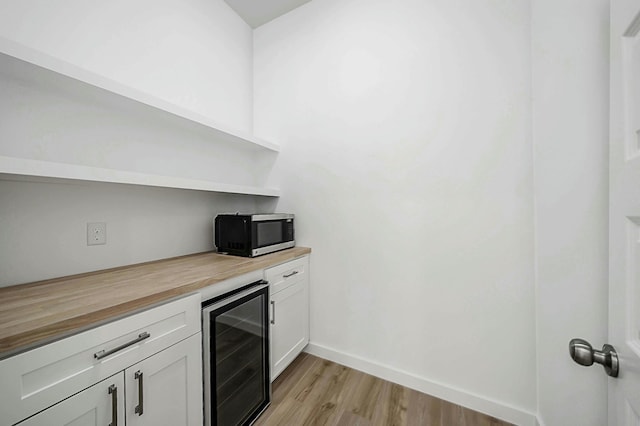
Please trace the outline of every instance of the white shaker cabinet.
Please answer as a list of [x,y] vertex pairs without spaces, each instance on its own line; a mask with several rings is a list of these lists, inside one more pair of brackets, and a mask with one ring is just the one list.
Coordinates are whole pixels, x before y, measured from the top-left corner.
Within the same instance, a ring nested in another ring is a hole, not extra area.
[[275,380],[278,376],[302,351],[309,341],[309,256],[300,258],[265,270],[265,278],[270,284],[270,331],[271,381]]
[[[200,309],[200,295],[194,294],[123,318],[0,361],[0,426],[19,425],[37,426],[88,425],[156,425],[171,424],[193,426],[202,424],[202,396]],[[134,408],[141,395],[144,402],[144,415],[135,415]],[[115,386],[116,394],[108,392],[111,385]],[[134,378],[137,371],[142,372],[142,378]]]
[[202,391],[201,334],[199,333],[159,353],[125,370],[126,388],[127,426],[150,426],[165,425],[202,426]]
[[201,335],[198,333],[128,368],[124,371],[98,383],[20,423],[19,426],[130,426],[165,425],[198,426],[202,424],[202,407],[201,403],[202,387],[200,352]]
[[110,378],[98,383],[20,423],[19,426],[36,426],[53,425],[76,426],[103,426],[108,425],[113,426],[124,425],[124,378],[122,372]]

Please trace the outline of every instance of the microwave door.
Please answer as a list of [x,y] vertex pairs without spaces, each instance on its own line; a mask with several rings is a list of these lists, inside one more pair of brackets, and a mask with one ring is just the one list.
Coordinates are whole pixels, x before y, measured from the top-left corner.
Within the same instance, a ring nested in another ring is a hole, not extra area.
[[283,230],[283,221],[276,220],[274,221],[268,221],[254,222],[255,230],[253,233],[256,237],[253,248],[258,248],[278,244],[283,242],[284,233]]

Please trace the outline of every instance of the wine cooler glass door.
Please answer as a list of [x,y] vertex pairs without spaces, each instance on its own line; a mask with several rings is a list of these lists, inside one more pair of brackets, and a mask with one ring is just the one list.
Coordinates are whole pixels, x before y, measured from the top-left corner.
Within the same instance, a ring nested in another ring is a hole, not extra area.
[[205,343],[205,414],[206,424],[223,426],[250,424],[268,405],[270,401],[269,359],[268,348],[268,286],[260,283],[257,286],[222,300],[204,309]]

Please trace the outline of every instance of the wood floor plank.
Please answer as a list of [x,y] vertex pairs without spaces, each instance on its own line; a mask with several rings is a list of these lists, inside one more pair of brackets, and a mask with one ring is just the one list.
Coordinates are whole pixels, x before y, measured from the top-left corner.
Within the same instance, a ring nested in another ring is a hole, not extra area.
[[338,414],[337,408],[340,397],[349,369],[344,366],[327,361],[323,361],[327,368],[323,370],[325,376],[323,380],[318,382],[317,392],[312,391],[307,395],[313,395],[304,402],[312,407],[307,419],[306,424],[318,424],[320,425],[331,424]]
[[311,407],[299,402],[292,398],[286,398],[277,405],[272,405],[254,424],[255,426],[268,425],[300,425],[305,424],[306,419],[309,417],[309,412]]
[[382,390],[378,399],[372,423],[376,425],[403,426],[407,424],[406,412],[407,410],[407,388],[390,382],[384,381],[382,385]]
[[492,417],[393,383],[380,379],[359,371],[307,354],[301,354],[280,376],[272,385],[272,404],[255,423],[256,426],[296,426],[300,425],[339,426],[509,426],[510,424]]
[[442,426],[448,425],[467,426],[465,420],[462,416],[461,407],[457,405],[450,403],[446,401],[443,401],[442,406]]
[[357,380],[354,391],[345,402],[345,410],[357,415],[369,421],[373,420],[373,416],[384,381],[380,379],[358,371],[359,374],[354,375],[354,379]]
[[439,399],[423,393],[413,390],[409,390],[409,402],[407,414],[407,418],[417,425],[430,426],[442,426],[442,401]]
[[359,371],[350,368],[346,368],[346,372],[342,386],[342,387],[336,399],[337,404],[341,407],[345,407],[346,408],[351,406],[351,402],[355,394],[357,394],[358,386],[360,379],[366,375]]
[[272,404],[277,404],[283,400],[291,391],[292,389],[308,372],[312,370],[312,366],[319,360],[315,357],[309,356],[305,353],[301,353],[292,363],[288,368],[284,370],[272,385]]
[[301,380],[296,384],[292,390],[293,397],[300,402],[304,402],[309,398],[312,400],[320,393],[324,383],[327,379],[324,372],[333,364],[328,361],[317,358],[307,374],[303,376]]
[[368,420],[349,411],[341,410],[336,418],[336,422],[331,426],[371,426],[371,422]]

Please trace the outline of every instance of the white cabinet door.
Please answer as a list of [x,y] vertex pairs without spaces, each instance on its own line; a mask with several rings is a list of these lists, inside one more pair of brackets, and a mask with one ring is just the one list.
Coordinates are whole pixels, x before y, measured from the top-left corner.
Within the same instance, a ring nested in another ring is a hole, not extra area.
[[272,381],[289,365],[309,342],[309,316],[308,279],[303,279],[271,296],[271,323],[270,327],[271,351],[271,377]]
[[125,370],[126,391],[127,426],[155,426],[162,425],[201,426],[203,422],[202,407],[202,378],[201,349],[201,332],[186,339],[140,362]]
[[123,373],[119,373],[88,388],[20,423],[19,426],[112,426],[125,425],[124,410],[124,378]]

